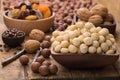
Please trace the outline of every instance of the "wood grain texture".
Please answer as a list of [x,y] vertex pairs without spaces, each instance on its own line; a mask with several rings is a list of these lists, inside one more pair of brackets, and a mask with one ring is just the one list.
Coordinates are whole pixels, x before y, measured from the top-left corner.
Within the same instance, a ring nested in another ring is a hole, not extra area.
[[[52,75],[45,77],[43,77],[38,74],[33,73],[30,68],[30,63],[31,63],[34,56],[34,54],[30,55],[32,54],[27,54],[30,58],[31,59],[28,67],[27,68],[28,76],[30,80],[43,80],[47,79],[54,80],[59,79],[63,80],[65,79],[74,80],[74,79],[78,80],[82,79],[80,80],[119,80],[120,78],[120,59],[113,65],[97,70],[98,69],[90,70],[69,70],[60,65],[51,58],[52,59],[50,59],[52,63],[57,64],[57,65],[59,68],[59,70],[57,74],[56,75]],[[2,67],[1,65],[0,66],[0,80],[25,80],[24,68],[23,67],[19,62],[19,60],[17,60],[13,62],[7,66],[3,68]],[[95,1],[104,5],[109,9],[109,12],[113,14],[117,23],[116,36],[116,41],[119,53],[120,51],[120,14],[119,16],[120,10],[120,0],[114,1],[116,0],[92,0]],[[1,64],[1,62],[7,58],[15,54],[13,53],[17,51],[16,49],[12,49],[8,52],[4,52],[6,51],[0,52],[0,64]],[[2,32],[7,29],[3,22],[3,17],[2,15],[3,11],[0,11],[0,36]],[[0,44],[3,44],[1,37],[0,39]],[[1,7],[0,7],[1,10],[3,8]]]

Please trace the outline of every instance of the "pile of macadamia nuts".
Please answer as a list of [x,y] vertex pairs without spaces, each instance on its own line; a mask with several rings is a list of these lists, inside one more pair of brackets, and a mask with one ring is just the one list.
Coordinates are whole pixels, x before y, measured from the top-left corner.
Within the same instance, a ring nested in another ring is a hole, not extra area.
[[57,30],[52,33],[52,37],[51,40],[52,44],[51,46],[56,53],[73,54],[89,54],[87,53],[92,54],[108,54],[106,55],[114,54],[116,50],[115,44],[115,40],[113,35],[109,33],[108,29],[99,27],[95,27],[92,23],[88,22],[84,23],[85,22],[78,22],[74,25],[72,25],[68,27],[65,31],[57,31]]
[[91,8],[92,9],[82,8],[78,9],[76,13],[77,17],[79,18],[78,21],[83,21],[88,22],[86,21],[93,23],[94,24],[98,24],[111,25],[113,22],[114,21],[113,16],[112,14],[108,13],[108,9],[104,6],[100,4],[96,4],[96,5]]

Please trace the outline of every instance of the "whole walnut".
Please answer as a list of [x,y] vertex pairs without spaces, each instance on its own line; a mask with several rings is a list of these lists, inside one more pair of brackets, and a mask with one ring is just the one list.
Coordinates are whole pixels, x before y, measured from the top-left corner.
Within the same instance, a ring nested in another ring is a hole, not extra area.
[[99,15],[94,15],[90,17],[88,21],[89,22],[93,23],[94,24],[99,24],[103,23],[103,18]]
[[23,46],[27,53],[32,53],[36,52],[39,48],[40,46],[40,42],[36,40],[29,40],[25,41],[25,43],[23,45]]
[[30,32],[29,37],[32,39],[37,40],[41,42],[44,38],[45,37],[45,33],[43,31],[36,29],[34,29]]
[[76,13],[78,18],[84,21],[88,21],[88,20],[91,15],[90,11],[86,8],[82,8],[78,9]]
[[103,17],[105,17],[108,13],[108,9],[104,6],[100,4],[95,5],[94,7],[92,7],[90,11],[92,15],[99,15]]
[[104,20],[109,22],[113,22],[113,15],[112,14],[108,14],[108,16],[107,14]]

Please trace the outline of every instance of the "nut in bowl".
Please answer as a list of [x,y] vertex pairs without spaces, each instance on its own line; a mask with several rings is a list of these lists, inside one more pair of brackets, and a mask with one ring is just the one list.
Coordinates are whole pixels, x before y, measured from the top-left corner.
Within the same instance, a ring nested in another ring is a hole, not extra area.
[[23,42],[25,38],[25,32],[21,31],[18,31],[18,30],[14,28],[15,29],[10,29],[3,32],[2,35],[2,39],[4,43],[10,47],[15,47],[20,46]]
[[[70,68],[97,68],[106,66],[114,63],[119,57],[118,53],[116,53],[116,48],[114,36],[111,34],[110,34],[108,29],[99,27],[95,27],[92,23],[88,22],[84,23],[85,22],[78,22],[74,25],[68,26],[66,30],[64,31],[54,31],[52,34],[51,43],[52,41],[51,49],[51,53],[54,59],[64,66]],[[75,66],[70,66],[73,65]]]
[[107,28],[108,29],[110,33],[114,35],[116,31],[116,23],[114,18],[112,14],[108,12],[108,9],[104,6],[100,4],[96,4],[96,5],[91,8],[92,9],[82,8],[78,9],[76,13],[78,20],[79,21],[89,22],[93,23],[97,28],[99,26],[103,28]]
[[[5,12],[3,17],[5,25],[9,28],[16,28],[25,32],[27,36],[32,29],[37,29],[41,30],[45,32],[49,30],[51,26],[52,27],[54,23],[54,15],[55,17],[54,13],[51,13],[53,12],[49,10],[51,9],[46,6],[48,5],[44,6],[45,5],[43,4],[31,4],[31,7],[34,7],[34,5],[38,5],[39,7],[37,7],[37,9],[35,8],[29,9],[26,4],[21,4],[20,6],[12,10],[13,11],[9,10],[10,11]],[[43,13],[42,11],[43,10],[42,8],[44,8],[45,7],[45,11]],[[42,6],[44,7],[40,8]]]
[[107,55],[93,54],[88,54],[90,53],[79,55],[81,54],[72,54],[68,53],[67,55],[62,53],[56,53],[52,48],[51,50],[51,54],[54,59],[59,63],[65,67],[71,69],[89,69],[93,68],[91,69],[96,68],[101,68],[112,64],[118,60],[119,56],[118,54],[111,55]]

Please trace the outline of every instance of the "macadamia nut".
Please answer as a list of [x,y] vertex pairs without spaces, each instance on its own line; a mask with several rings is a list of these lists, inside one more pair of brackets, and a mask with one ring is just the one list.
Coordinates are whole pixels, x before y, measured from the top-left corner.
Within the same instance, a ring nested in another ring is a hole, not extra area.
[[68,48],[61,48],[61,53],[68,53],[69,52]]
[[102,51],[101,47],[98,47],[97,50],[97,54],[101,54],[102,52]]
[[90,46],[88,49],[88,52],[91,53],[95,53],[96,52],[96,48],[94,46]]
[[113,50],[109,50],[105,53],[108,55],[114,54],[114,51]]
[[67,40],[63,40],[65,41],[62,41],[60,45],[61,45],[62,48],[67,48],[69,46],[69,42]]
[[84,54],[87,53],[88,49],[88,46],[85,44],[81,44],[79,48],[80,51],[78,51]]
[[72,45],[68,45],[70,46],[68,48],[70,53],[77,53],[78,50],[76,46]]
[[93,41],[93,44],[92,45],[97,48],[98,46],[99,48],[99,42],[97,41]]
[[104,28],[100,30],[99,33],[99,34],[105,36],[106,34],[107,36],[109,32],[107,28]]
[[54,48],[55,52],[60,52],[61,48],[61,45],[58,45]]
[[101,44],[101,47],[104,52],[106,52],[109,48],[107,44],[107,42],[106,44],[105,42]]
[[92,41],[91,37],[87,37],[83,39],[83,42],[87,45],[91,45],[93,41]]

